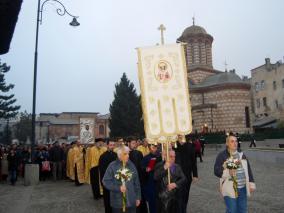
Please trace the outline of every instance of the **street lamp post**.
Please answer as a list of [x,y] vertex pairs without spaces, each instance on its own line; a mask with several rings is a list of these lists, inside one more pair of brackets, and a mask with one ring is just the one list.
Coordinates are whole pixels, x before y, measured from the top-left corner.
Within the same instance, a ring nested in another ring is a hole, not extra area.
[[63,16],[66,14],[72,17],[72,22],[71,20],[70,25],[75,27],[80,25],[78,21],[77,20],[78,16],[75,16],[69,13],[61,2],[57,0],[45,0],[41,5],[41,0],[38,0],[37,14],[36,33],[35,49],[34,58],[34,70],[33,89],[33,96],[32,115],[32,147],[36,146],[35,145],[35,130],[36,110],[36,96],[37,76],[37,70],[38,50],[38,43],[39,27],[39,23],[42,24],[42,17],[43,9],[44,5],[48,2],[52,2],[57,3],[59,7],[56,11],[58,15]]

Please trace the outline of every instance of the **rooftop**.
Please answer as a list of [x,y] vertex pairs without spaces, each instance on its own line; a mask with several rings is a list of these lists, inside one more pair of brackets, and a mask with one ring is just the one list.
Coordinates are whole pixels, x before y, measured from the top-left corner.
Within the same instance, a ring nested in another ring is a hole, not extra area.
[[246,82],[245,82],[236,74],[235,73],[233,69],[232,71],[226,72],[228,71],[224,72],[218,74],[207,77],[204,81],[198,84],[194,84],[194,86],[190,81],[189,83],[191,86],[191,88],[197,88],[208,87],[217,85],[228,84],[237,84],[241,83],[246,84],[250,84]]

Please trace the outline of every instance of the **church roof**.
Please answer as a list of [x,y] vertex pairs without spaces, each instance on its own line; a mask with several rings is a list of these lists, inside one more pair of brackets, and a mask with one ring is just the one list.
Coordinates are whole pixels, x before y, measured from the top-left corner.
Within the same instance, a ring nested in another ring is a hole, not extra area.
[[197,36],[201,36],[204,37],[204,36],[208,38],[212,41],[213,41],[213,37],[209,34],[206,31],[203,27],[196,25],[193,24],[192,26],[188,27],[184,30],[182,34],[177,40],[177,42],[183,41],[183,42],[190,38]]
[[240,84],[238,83],[249,84],[245,82],[238,76],[238,75],[233,72],[226,72],[228,71],[207,77],[204,81],[198,84],[192,85],[191,89],[192,88],[201,88],[214,86],[218,86],[226,84],[236,84],[234,83]]
[[186,28],[182,34],[182,35],[186,37],[187,36],[191,34],[207,34],[206,30],[202,27],[197,25],[193,25],[191,26],[187,28]]

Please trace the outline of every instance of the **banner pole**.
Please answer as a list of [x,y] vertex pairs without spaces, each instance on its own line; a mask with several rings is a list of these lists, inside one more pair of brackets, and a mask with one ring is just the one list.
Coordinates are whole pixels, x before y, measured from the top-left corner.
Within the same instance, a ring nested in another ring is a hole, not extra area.
[[[167,145],[166,150],[167,148],[166,153],[166,159],[167,157],[166,162],[169,162],[169,141],[166,142]],[[170,184],[170,168],[166,169],[168,170],[168,184]]]

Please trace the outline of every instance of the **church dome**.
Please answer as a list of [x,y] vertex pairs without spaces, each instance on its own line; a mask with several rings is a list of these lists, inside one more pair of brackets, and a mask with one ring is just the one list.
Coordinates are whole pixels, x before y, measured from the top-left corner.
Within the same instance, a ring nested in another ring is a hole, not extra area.
[[188,44],[188,39],[196,37],[200,37],[209,39],[211,42],[212,44],[213,38],[210,34],[209,35],[203,27],[196,25],[193,24],[192,26],[188,27],[184,30],[182,34],[177,40],[177,42],[183,41],[181,42],[187,42]]
[[241,83],[248,84],[242,80],[238,75],[231,71],[229,72],[225,72],[214,75],[208,77],[202,82],[200,84],[194,85],[194,88],[207,87],[214,86],[218,86],[226,84],[230,84]]
[[186,37],[193,34],[207,34],[206,30],[202,27],[195,25],[193,25],[185,29],[183,33],[182,34],[183,37]]

